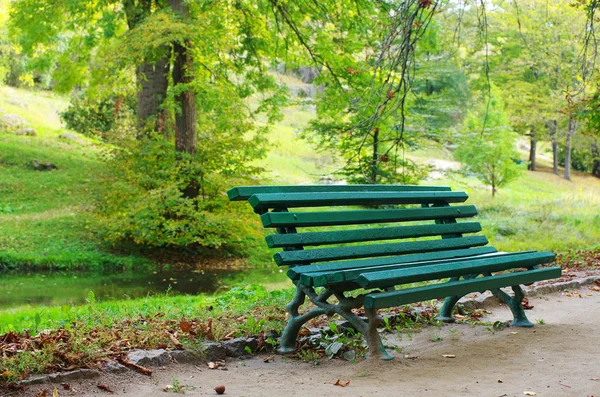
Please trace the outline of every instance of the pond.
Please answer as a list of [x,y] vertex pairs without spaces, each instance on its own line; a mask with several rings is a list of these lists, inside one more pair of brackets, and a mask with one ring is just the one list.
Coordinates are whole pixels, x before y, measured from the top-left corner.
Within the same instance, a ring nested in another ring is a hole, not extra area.
[[172,294],[192,294],[221,292],[243,283],[261,284],[269,288],[284,288],[292,285],[282,269],[273,268],[233,270],[214,269],[183,271],[133,271],[97,273],[88,273],[72,271],[13,273],[0,273],[0,311],[27,305],[58,306],[66,304],[83,304],[92,291],[97,301],[103,301],[145,297],[149,295],[162,294],[168,291]]

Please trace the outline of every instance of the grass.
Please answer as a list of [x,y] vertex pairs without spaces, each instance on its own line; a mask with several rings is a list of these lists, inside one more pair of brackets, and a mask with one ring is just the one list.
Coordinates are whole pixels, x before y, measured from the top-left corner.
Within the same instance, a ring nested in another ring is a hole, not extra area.
[[[85,268],[130,267],[149,264],[147,260],[140,257],[111,253],[95,233],[96,227],[89,212],[93,207],[99,175],[102,171],[103,165],[99,158],[100,144],[81,136],[81,142],[69,141],[59,138],[59,134],[68,131],[61,127],[58,112],[66,107],[67,100],[44,92],[37,93],[0,86],[0,105],[6,112],[21,115],[39,132],[37,137],[20,136],[4,133],[0,134],[0,229],[0,268]],[[31,165],[33,160],[53,162],[59,170],[44,172],[34,170]],[[28,107],[15,105],[19,101]]]

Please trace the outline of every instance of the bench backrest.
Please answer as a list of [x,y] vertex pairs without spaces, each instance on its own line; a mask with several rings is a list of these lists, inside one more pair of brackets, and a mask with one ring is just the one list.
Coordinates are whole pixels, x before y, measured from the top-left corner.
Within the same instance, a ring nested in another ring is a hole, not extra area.
[[390,257],[391,261],[397,261],[398,256],[467,249],[487,245],[486,236],[463,236],[481,231],[481,225],[476,222],[465,222],[457,223],[457,219],[473,217],[478,213],[473,205],[462,205],[469,197],[463,192],[452,192],[449,187],[397,185],[310,185],[306,186],[255,186],[237,187],[227,191],[230,200],[247,200],[260,216],[264,227],[276,229],[277,234],[267,235],[266,240],[269,247],[284,249],[273,256],[278,265],[292,266],[370,258],[380,258],[372,264],[387,263],[384,257]]

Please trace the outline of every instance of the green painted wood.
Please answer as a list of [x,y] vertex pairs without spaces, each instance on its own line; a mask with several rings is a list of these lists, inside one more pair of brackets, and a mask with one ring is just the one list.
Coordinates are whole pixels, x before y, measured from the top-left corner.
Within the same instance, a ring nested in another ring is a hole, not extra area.
[[487,272],[497,272],[517,268],[524,268],[551,262],[555,259],[554,253],[546,252],[535,252],[533,253],[524,253],[512,255],[492,256],[481,258],[477,258],[441,264],[435,264],[423,266],[416,268],[411,268],[391,270],[386,270],[361,274],[357,279],[357,284],[364,288],[382,288],[391,285],[397,285],[466,275],[471,274],[479,274]]
[[366,228],[355,230],[350,230],[285,234],[273,234],[266,237],[267,245],[271,248],[275,248],[293,246],[314,246],[360,242],[425,237],[459,233],[476,233],[481,231],[481,225],[476,222],[465,222],[465,223],[407,226],[375,228]]
[[461,218],[472,217],[476,215],[477,211],[475,207],[471,205],[464,206],[398,209],[366,210],[343,211],[301,212],[277,213],[271,212],[260,215],[264,227],[293,227],[326,226],[361,224],[396,222],[439,219],[446,218]]
[[323,262],[350,259],[420,253],[481,246],[485,245],[489,242],[485,236],[471,236],[459,238],[396,243],[363,245],[316,249],[278,252],[274,256],[275,262],[281,266],[287,266],[301,264],[306,264],[316,262]]
[[463,192],[428,191],[420,192],[392,192],[386,191],[384,192],[353,192],[287,193],[256,194],[250,197],[248,201],[255,210],[260,210],[283,207],[289,208],[306,207],[339,206],[365,205],[366,206],[389,205],[412,204],[451,203],[460,203],[464,202],[468,199],[468,195]]
[[407,289],[398,291],[369,294],[365,297],[364,309],[376,309],[399,306],[410,303],[439,298],[450,296],[462,296],[469,293],[499,288],[509,286],[531,283],[537,281],[561,277],[562,273],[561,268],[555,267],[499,275],[458,281],[447,282],[439,284]]
[[226,192],[230,201],[240,201],[248,199],[255,194],[274,193],[310,193],[333,192],[372,192],[377,191],[396,192],[419,191],[451,191],[451,188],[446,186],[430,186],[402,185],[365,184],[361,185],[310,185],[288,186],[244,186],[234,187]]
[[490,246],[466,249],[451,250],[436,252],[387,257],[324,263],[309,265],[301,265],[290,268],[287,273],[288,277],[294,281],[298,280],[301,275],[308,273],[317,273],[321,272],[323,274],[354,269],[365,269],[372,268],[377,269],[382,266],[387,266],[398,265],[407,263],[424,264],[434,261],[458,258],[469,257],[498,252],[495,248]]
[[[519,253],[509,253],[487,252],[481,255],[473,256],[467,258],[463,257],[458,257],[446,259],[423,261],[418,258],[416,262],[400,263],[396,263],[387,265],[370,267],[359,267],[351,269],[323,272],[316,272],[302,273],[299,279],[299,283],[304,285],[317,287],[320,286],[330,286],[343,283],[352,283],[358,287],[357,279],[362,275],[372,272],[392,271],[393,270],[425,267],[429,265],[437,265],[482,259],[497,256],[510,256],[537,252],[535,251],[527,251]],[[487,246],[479,249],[488,248]]]

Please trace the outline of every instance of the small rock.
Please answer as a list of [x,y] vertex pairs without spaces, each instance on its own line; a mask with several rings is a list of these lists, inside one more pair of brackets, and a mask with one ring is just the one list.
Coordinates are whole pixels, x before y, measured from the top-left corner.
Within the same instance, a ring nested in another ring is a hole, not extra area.
[[59,168],[54,164],[50,162],[41,162],[36,160],[32,160],[31,164],[34,170],[39,171],[49,171],[54,170]]
[[216,386],[214,390],[215,390],[216,393],[220,395],[224,393],[225,391],[225,386],[223,385],[220,385]]
[[171,360],[170,355],[166,350],[162,349],[156,349],[152,350],[135,350],[129,353],[127,359],[130,362],[138,365],[143,367],[154,366],[165,366],[169,364]]
[[104,366],[104,371],[110,373],[115,373],[115,374],[127,372],[128,368],[121,364],[116,362],[107,362]]
[[258,340],[255,338],[236,338],[222,343],[225,347],[227,356],[233,357],[237,357],[242,356],[249,353],[246,348],[247,346],[251,351],[255,351],[258,347]]
[[81,139],[78,135],[73,133],[66,132],[59,135],[60,140],[61,139],[70,140],[80,142],[81,140]]
[[33,128],[24,128],[15,132],[15,135],[24,136],[36,136],[38,135],[36,130]]
[[27,123],[22,117],[15,114],[5,114],[2,116],[0,116],[0,131],[4,130],[5,131],[13,131],[27,126]]
[[16,98],[12,97],[14,98],[9,98],[7,102],[12,105],[20,107],[27,109],[29,108],[29,105],[27,103],[23,102],[18,98]]

